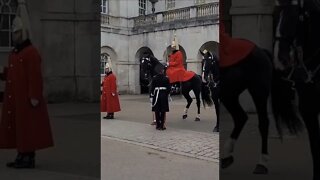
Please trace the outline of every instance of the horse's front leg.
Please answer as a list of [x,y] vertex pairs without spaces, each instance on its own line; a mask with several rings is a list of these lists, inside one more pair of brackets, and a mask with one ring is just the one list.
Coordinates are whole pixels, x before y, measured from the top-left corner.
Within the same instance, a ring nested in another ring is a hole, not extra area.
[[184,114],[183,114],[182,118],[185,119],[188,117],[188,111],[193,100],[190,95],[189,92],[183,92],[183,95],[187,101],[187,104],[184,110]]
[[201,103],[200,98],[200,90],[194,90],[194,93],[196,97],[197,110],[197,114],[198,112],[196,119],[195,117],[195,121],[200,121],[200,107]]

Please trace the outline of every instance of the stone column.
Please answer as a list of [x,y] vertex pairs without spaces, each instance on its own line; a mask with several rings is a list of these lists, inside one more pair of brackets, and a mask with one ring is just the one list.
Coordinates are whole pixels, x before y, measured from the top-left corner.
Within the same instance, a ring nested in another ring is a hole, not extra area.
[[[79,101],[99,101],[99,90],[100,86],[99,77],[100,72],[99,68],[100,60],[100,16],[98,4],[82,0],[80,1],[63,0],[51,1],[30,1],[30,12],[39,12],[39,14],[34,14],[33,18],[37,18],[37,26],[33,26],[38,35],[35,40],[36,45],[38,45],[43,59],[43,71],[47,96],[50,102]],[[37,8],[37,2],[42,4],[42,8]]]
[[232,4],[230,10],[230,14],[232,18],[232,37],[238,37],[245,38],[251,40],[261,47],[271,50],[272,48],[272,16],[274,4],[274,0],[241,0],[243,1],[236,0],[232,0]]

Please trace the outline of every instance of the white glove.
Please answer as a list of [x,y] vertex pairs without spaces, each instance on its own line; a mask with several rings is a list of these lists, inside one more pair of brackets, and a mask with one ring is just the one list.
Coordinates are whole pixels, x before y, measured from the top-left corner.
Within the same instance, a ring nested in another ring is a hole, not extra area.
[[31,98],[31,100],[30,101],[32,106],[35,107],[39,104],[39,100]]
[[112,93],[112,96],[115,96],[115,93]]

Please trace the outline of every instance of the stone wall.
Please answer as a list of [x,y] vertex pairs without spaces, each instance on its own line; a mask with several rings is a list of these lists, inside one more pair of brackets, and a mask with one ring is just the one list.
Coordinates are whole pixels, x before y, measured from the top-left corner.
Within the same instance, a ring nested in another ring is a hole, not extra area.
[[[76,1],[70,0],[58,0],[54,1],[46,0],[27,0],[27,7],[30,14],[31,27],[33,36],[32,40],[34,44],[39,50],[43,60],[42,64],[45,83],[45,94],[49,102],[78,101],[98,101],[99,93],[99,77],[100,49],[100,6],[99,2],[92,0],[80,0]],[[7,56],[9,52],[1,52],[0,57]],[[1,57],[1,65],[5,65],[7,60],[3,61]]]

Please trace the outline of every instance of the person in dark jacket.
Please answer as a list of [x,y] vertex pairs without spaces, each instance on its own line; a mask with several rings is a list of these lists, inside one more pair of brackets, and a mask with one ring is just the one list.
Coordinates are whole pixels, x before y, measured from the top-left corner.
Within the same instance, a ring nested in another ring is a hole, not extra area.
[[169,112],[169,106],[168,97],[171,89],[170,86],[169,79],[168,77],[164,75],[164,70],[163,68],[158,74],[153,77],[151,85],[152,108],[152,111],[155,112],[156,122],[156,129],[159,130],[165,130],[166,128],[164,125],[165,122],[166,112]]

